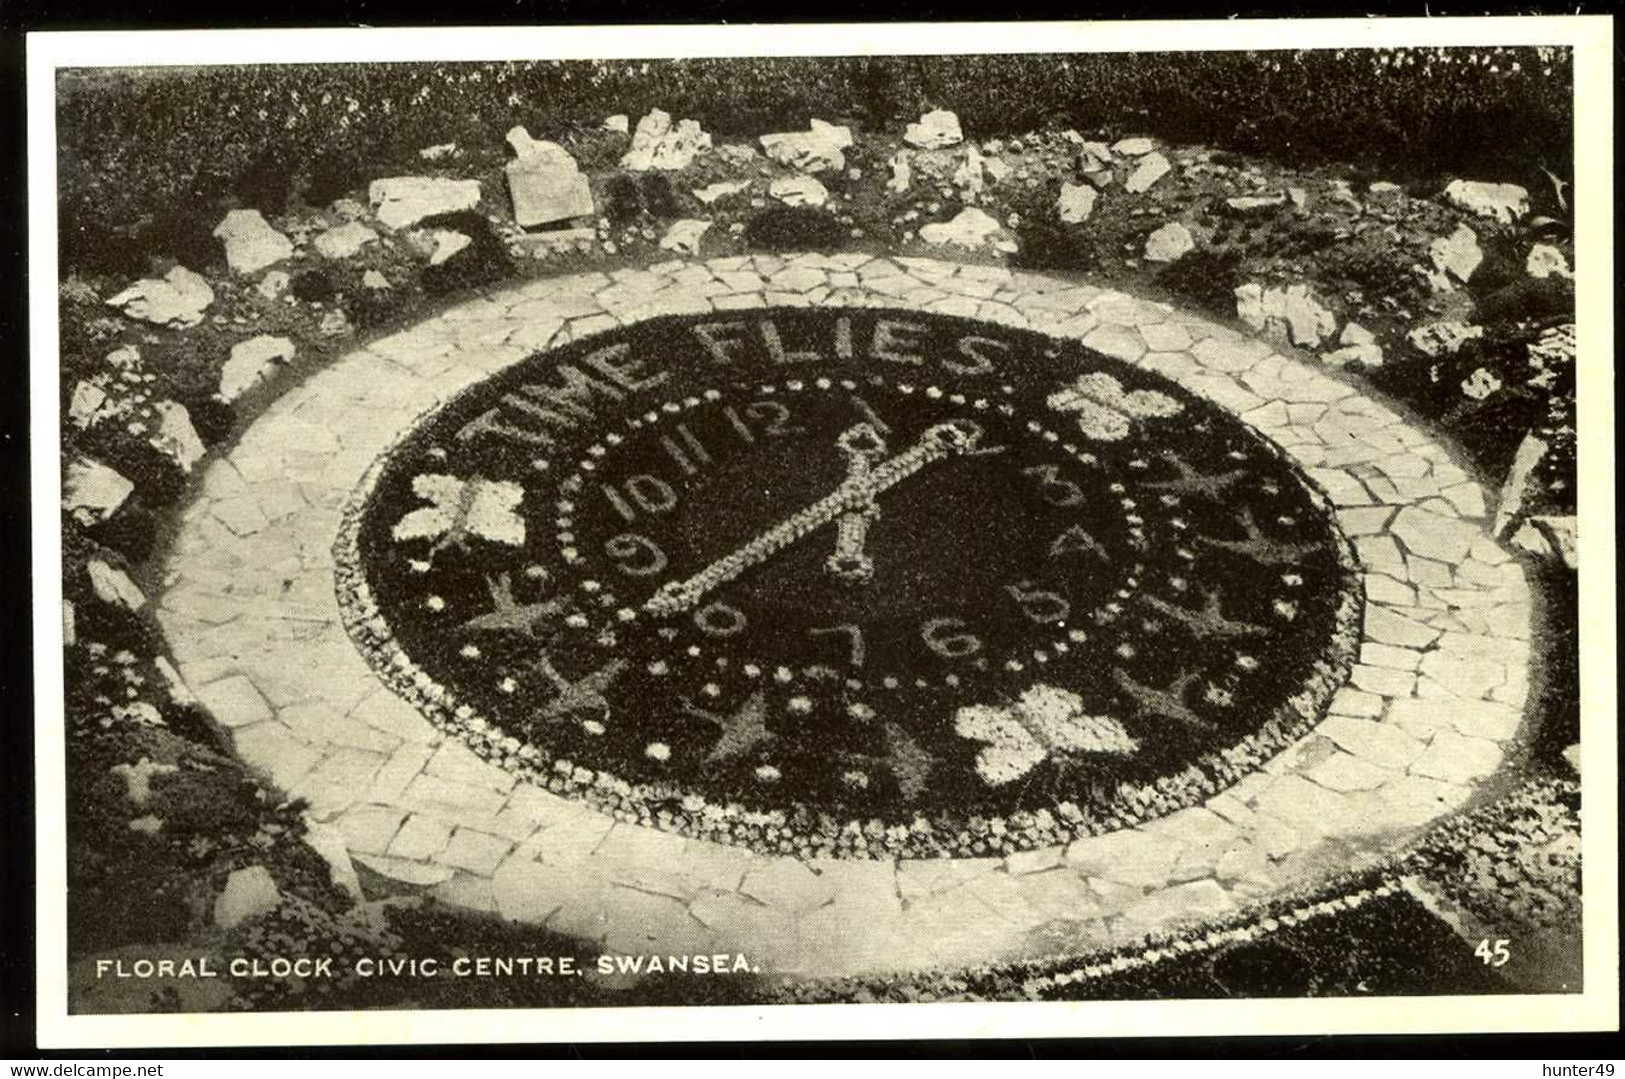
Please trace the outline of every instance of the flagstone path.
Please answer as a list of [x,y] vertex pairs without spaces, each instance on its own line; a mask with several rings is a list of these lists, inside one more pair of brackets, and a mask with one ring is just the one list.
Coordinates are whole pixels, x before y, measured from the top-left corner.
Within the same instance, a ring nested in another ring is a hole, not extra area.
[[[963,965],[1106,946],[1207,917],[1380,857],[1468,800],[1517,745],[1528,688],[1530,598],[1522,567],[1487,534],[1486,493],[1429,434],[1343,381],[1234,331],[1168,307],[1060,279],[983,266],[849,254],[739,257],[539,280],[465,303],[341,358],[277,400],[226,456],[211,463],[181,521],[156,609],[182,677],[226,729],[241,757],[311,805],[310,818],[360,864],[458,904],[545,926],[627,953],[744,952],[766,972],[831,974]],[[541,348],[651,316],[778,306],[873,306],[934,311],[1043,330],[1161,373],[1227,408],[1282,446],[1330,496],[1365,568],[1366,608],[1361,659],[1319,726],[1260,770],[1207,802],[1135,828],[1003,858],[883,861],[776,858],[621,822],[517,780],[437,729],[381,684],[346,636],[335,597],[331,549],[344,505],[373,461],[422,415],[452,394]]]

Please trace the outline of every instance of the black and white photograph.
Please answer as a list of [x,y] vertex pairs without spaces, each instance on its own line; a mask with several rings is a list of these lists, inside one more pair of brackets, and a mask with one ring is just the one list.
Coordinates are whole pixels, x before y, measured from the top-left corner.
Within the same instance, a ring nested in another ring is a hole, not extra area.
[[1618,1029],[1610,20],[1590,17],[1081,24],[45,34],[29,39],[40,1036],[61,1045],[367,1042],[1100,1034],[1108,1008],[1132,1003],[1141,1029],[1252,1033]]

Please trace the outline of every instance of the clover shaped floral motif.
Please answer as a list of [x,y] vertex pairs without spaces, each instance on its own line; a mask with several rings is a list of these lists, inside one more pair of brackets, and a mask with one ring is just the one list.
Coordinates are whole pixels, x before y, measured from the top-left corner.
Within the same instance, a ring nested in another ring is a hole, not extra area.
[[1125,390],[1117,378],[1102,372],[1093,372],[1079,377],[1072,386],[1050,395],[1047,402],[1052,409],[1079,413],[1079,427],[1086,436],[1102,441],[1119,441],[1129,434],[1134,419],[1171,417],[1183,411],[1183,405],[1166,394],[1153,390]]
[[1035,685],[1026,690],[1016,701],[1004,706],[976,705],[959,708],[955,718],[956,733],[985,744],[976,758],[977,773],[989,786],[1001,786],[1028,773],[1051,754],[1098,753],[1125,755],[1134,753],[1140,747],[1118,721],[1109,716],[1088,714],[1078,694],[1048,685]]
[[451,546],[466,550],[469,536],[512,546],[523,545],[525,537],[525,523],[516,511],[524,495],[523,487],[510,481],[494,481],[479,477],[466,480],[444,474],[424,474],[413,478],[412,493],[432,504],[407,513],[394,527],[392,534],[394,540],[435,539],[430,557]]

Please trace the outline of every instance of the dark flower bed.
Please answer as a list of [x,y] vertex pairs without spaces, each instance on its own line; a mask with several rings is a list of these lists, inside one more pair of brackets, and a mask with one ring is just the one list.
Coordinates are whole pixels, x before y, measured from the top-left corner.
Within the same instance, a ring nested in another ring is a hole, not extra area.
[[[1160,816],[1229,785],[1302,733],[1351,662],[1360,605],[1348,555],[1321,495],[1262,440],[1173,384],[1056,339],[953,319],[868,313],[834,315],[770,309],[755,324],[657,320],[539,356],[460,396],[392,451],[337,548],[347,618],[375,665],[429,714],[504,766],[642,821],[768,849],[923,855],[1023,849]],[[898,449],[928,424],[972,414],[1000,453],[901,486],[873,520],[873,583],[835,586],[811,537],[673,619],[655,608],[667,592],[733,547],[747,555],[764,530],[842,483],[836,436],[855,420],[889,416]],[[925,371],[931,385],[893,384],[862,364],[801,362],[783,388],[736,379],[776,375],[768,352],[809,346],[830,334],[866,343],[904,324],[921,356],[967,356],[956,340],[1000,356],[1001,380]],[[718,335],[729,336],[727,378],[706,375]],[[766,326],[771,347],[758,359],[744,336]],[[582,372],[617,372],[625,393]]]

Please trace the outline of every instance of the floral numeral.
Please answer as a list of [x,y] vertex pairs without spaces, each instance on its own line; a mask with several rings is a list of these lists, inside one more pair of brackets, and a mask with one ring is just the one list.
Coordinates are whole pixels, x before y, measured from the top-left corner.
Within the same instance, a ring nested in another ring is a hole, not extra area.
[[1084,492],[1078,485],[1060,477],[1058,467],[1053,464],[1043,464],[1022,469],[1024,475],[1040,477],[1040,494],[1050,505],[1065,507],[1077,505],[1084,500]]
[[602,485],[602,491],[611,505],[624,520],[632,523],[638,519],[638,509],[650,514],[666,513],[676,507],[678,501],[676,491],[667,483],[655,475],[637,474],[626,479],[623,484],[624,492],[608,484]]
[[633,533],[622,533],[610,538],[604,545],[605,554],[615,561],[619,570],[627,575],[641,577],[660,573],[669,564],[666,555],[656,543],[644,536]]
[[983,642],[973,634],[961,631],[967,624],[963,619],[952,617],[942,617],[928,620],[921,626],[921,638],[928,648],[937,655],[947,658],[960,658],[972,655],[981,650]]
[[720,602],[714,602],[696,611],[693,618],[695,624],[701,631],[710,636],[719,637],[731,636],[743,631],[747,624],[746,616],[738,609]]
[[1005,586],[1005,590],[1021,607],[1026,617],[1037,623],[1044,624],[1064,621],[1069,616],[1071,609],[1070,601],[1062,594],[1052,591],[1032,588],[1029,580]]

